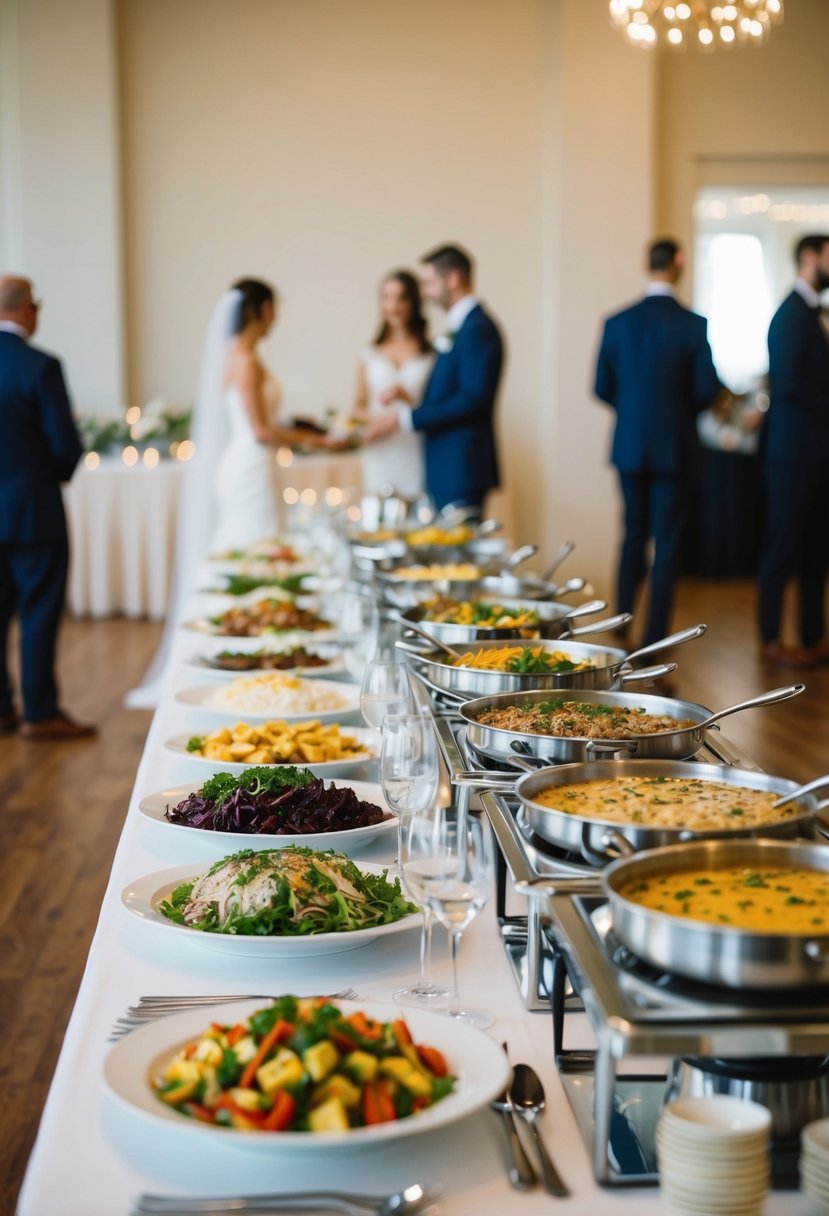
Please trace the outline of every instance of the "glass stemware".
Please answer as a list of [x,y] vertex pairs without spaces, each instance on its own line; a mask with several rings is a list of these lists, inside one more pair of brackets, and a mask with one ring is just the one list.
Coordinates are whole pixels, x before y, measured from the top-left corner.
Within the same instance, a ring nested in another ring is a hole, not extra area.
[[448,992],[433,983],[430,977],[432,917],[431,909],[419,897],[419,889],[408,887],[402,867],[406,836],[406,827],[413,818],[433,808],[437,795],[439,773],[436,737],[431,717],[419,714],[386,715],[383,724],[379,769],[381,783],[387,803],[398,815],[398,855],[401,880],[409,897],[422,905],[423,917],[420,951],[420,977],[416,984],[399,989],[392,995],[398,1003],[431,1006],[447,998]]
[[413,889],[419,885],[422,898],[449,931],[452,957],[453,989],[449,1015],[458,1020],[483,1028],[492,1025],[494,1018],[487,1013],[469,1008],[461,1002],[459,991],[458,956],[462,933],[487,902],[492,887],[494,871],[493,849],[488,827],[481,819],[468,816],[456,808],[436,808],[432,811],[411,818],[412,830],[403,864],[404,883]]
[[356,680],[362,680],[369,662],[377,651],[379,630],[379,615],[377,606],[373,599],[361,592],[345,589],[331,599],[330,614],[335,621],[343,652],[344,663],[349,674]]
[[367,665],[363,679],[360,697],[360,708],[365,722],[380,734],[385,716],[409,712],[410,704],[410,688],[406,667],[401,663],[382,660],[371,660]]

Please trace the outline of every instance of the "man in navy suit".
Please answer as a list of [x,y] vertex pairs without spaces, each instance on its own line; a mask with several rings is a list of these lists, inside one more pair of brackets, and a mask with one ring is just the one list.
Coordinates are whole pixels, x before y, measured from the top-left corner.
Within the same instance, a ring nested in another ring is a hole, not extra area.
[[[73,739],[94,734],[94,728],[75,722],[59,708],[54,672],[55,644],[64,602],[68,559],[67,533],[60,484],[69,480],[82,451],[58,360],[28,344],[37,326],[38,307],[29,280],[4,275],[0,279],[0,531],[0,730],[33,739]],[[15,612],[20,621],[23,716],[22,724],[15,710],[7,665],[8,630]]]
[[471,516],[481,517],[487,492],[499,485],[498,461],[494,428],[494,410],[503,361],[503,345],[499,329],[473,293],[473,267],[471,258],[460,247],[448,245],[437,248],[422,258],[421,284],[424,297],[446,309],[449,334],[436,342],[438,354],[420,406],[413,410],[405,408],[415,404],[400,387],[396,399],[404,408],[392,408],[365,431],[367,441],[389,434],[399,427],[424,433],[426,487],[438,511],[450,505],[469,508]]
[[[759,572],[759,620],[762,658],[804,667],[829,659],[824,617],[825,584],[829,562],[829,530],[826,524],[826,496],[829,485],[829,340],[820,319],[820,292],[829,288],[829,235],[803,236],[796,248],[798,279],[772,319],[768,335],[770,404],[761,434],[760,445],[765,494],[765,537]],[[789,577],[798,576],[800,648],[786,647],[780,639],[783,593]]]
[[610,460],[618,470],[624,506],[624,536],[618,565],[617,610],[632,613],[638,591],[646,573],[646,552],[649,539],[654,538],[649,615],[643,641],[647,644],[668,634],[675,582],[678,573],[683,531],[689,502],[690,480],[698,445],[695,417],[723,391],[713,364],[705,319],[679,305],[674,292],[683,268],[683,253],[676,241],[664,239],[653,242],[648,251],[649,286],[642,301],[606,319],[595,376],[595,395],[615,409],[617,418]]

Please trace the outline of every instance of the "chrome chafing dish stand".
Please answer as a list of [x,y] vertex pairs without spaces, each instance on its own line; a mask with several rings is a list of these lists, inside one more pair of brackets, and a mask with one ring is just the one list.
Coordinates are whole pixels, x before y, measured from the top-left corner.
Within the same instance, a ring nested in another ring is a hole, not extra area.
[[[552,1013],[554,1050],[561,1081],[591,1158],[596,1181],[607,1186],[658,1184],[654,1129],[665,1101],[688,1092],[734,1092],[756,1098],[758,1083],[784,1091],[773,1117],[785,1126],[785,1133],[772,1135],[772,1174],[775,1187],[798,1186],[799,1127],[829,1110],[829,989],[770,993],[737,992],[683,981],[642,964],[614,940],[604,900],[596,890],[595,871],[574,857],[558,855],[529,831],[516,804],[500,794],[485,792],[479,796],[500,845],[497,885],[497,914],[503,944],[528,1011]],[[489,762],[467,747],[461,722],[437,703],[436,725],[447,770],[486,768]],[[715,729],[696,758],[706,762],[760,770]],[[537,885],[525,917],[507,915],[508,881]],[[585,1013],[597,1045],[589,1049],[564,1042],[572,1014]]]

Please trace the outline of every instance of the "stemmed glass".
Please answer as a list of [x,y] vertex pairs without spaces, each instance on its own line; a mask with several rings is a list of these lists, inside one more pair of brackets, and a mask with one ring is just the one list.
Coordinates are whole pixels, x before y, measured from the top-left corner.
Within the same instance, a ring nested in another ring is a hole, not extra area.
[[[431,718],[420,714],[395,714],[386,716],[383,723],[379,770],[381,783],[387,803],[398,814],[398,857],[401,868],[405,844],[406,826],[420,814],[431,809],[436,801],[439,775],[436,736]],[[407,896],[422,905],[423,917],[420,951],[420,976],[417,983],[394,991],[393,998],[400,1003],[433,1007],[448,996],[447,992],[433,983],[430,976],[432,915],[431,910],[419,897],[419,888],[406,884],[405,872],[401,869],[400,874]]]
[[362,683],[360,698],[360,709],[366,723],[380,734],[385,716],[409,712],[410,704],[410,688],[406,667],[401,663],[375,659],[367,664]]
[[330,610],[335,619],[346,668],[353,678],[362,680],[367,665],[377,649],[379,629],[379,615],[376,603],[368,596],[356,591],[344,590],[332,598]]
[[483,1028],[492,1025],[494,1019],[490,1014],[469,1008],[461,1002],[459,993],[458,960],[460,941],[463,931],[486,904],[493,883],[494,867],[492,842],[487,827],[481,819],[469,816],[455,807],[436,807],[431,811],[411,818],[411,832],[403,831],[407,837],[401,857],[404,885],[420,891],[419,899],[425,901],[449,932],[453,967],[453,990],[449,1013],[455,1019]]

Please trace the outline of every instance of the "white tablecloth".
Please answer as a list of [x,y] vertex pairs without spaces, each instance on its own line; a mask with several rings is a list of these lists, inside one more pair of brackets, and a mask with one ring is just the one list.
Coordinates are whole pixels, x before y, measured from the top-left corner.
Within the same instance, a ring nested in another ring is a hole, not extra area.
[[[184,465],[167,459],[151,469],[139,462],[129,468],[120,457],[104,457],[94,469],[82,463],[64,492],[71,546],[68,604],[71,614],[101,618],[118,614],[162,620],[166,615],[174,550],[177,502]],[[281,475],[283,488],[300,494],[311,490],[319,502],[328,488],[337,487],[358,496],[363,486],[359,453],[350,453],[295,455]],[[290,509],[283,505],[285,524]]]
[[[19,1216],[126,1216],[131,1199],[141,1191],[226,1194],[315,1189],[326,1186],[365,1191],[392,1191],[415,1180],[445,1185],[441,1209],[447,1216],[549,1215],[553,1209],[579,1216],[619,1213],[654,1216],[667,1210],[657,1189],[601,1190],[593,1180],[588,1157],[554,1068],[550,1018],[525,1012],[505,959],[491,903],[465,933],[461,953],[463,995],[470,1003],[491,1011],[497,1019],[489,1034],[498,1042],[508,1040],[512,1061],[530,1060],[543,1078],[549,1106],[539,1125],[573,1194],[569,1201],[553,1201],[540,1190],[517,1196],[507,1185],[499,1126],[487,1110],[451,1127],[366,1152],[320,1159],[271,1157],[216,1140],[209,1151],[186,1135],[172,1134],[169,1123],[154,1126],[121,1107],[107,1093],[101,1076],[108,1034],[117,1017],[142,994],[285,991],[307,994],[353,986],[365,1000],[389,1000],[392,990],[416,976],[418,935],[384,939],[362,949],[314,960],[268,963],[192,948],[136,922],[119,904],[122,888],[139,876],[186,862],[208,865],[216,853],[188,835],[148,823],[138,811],[139,797],[170,785],[199,780],[201,772],[193,760],[165,752],[163,739],[204,724],[198,713],[174,702],[172,692],[200,679],[180,661],[199,649],[198,638],[181,631],[176,640],[176,664],[149,734],[75,1008],[72,1015],[20,1199]],[[771,1195],[764,1210],[768,1216],[803,1216],[810,1210],[802,1196],[784,1192]],[[446,985],[451,977],[443,932],[436,932],[435,978]],[[366,859],[387,860],[389,846],[380,844],[362,854]],[[584,1017],[578,1031],[590,1041]]]

